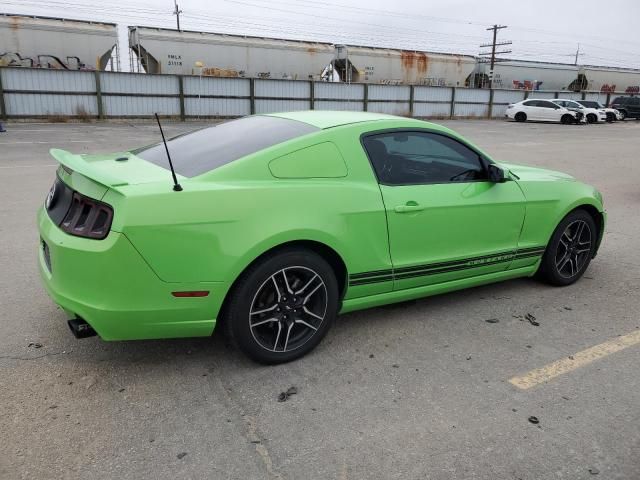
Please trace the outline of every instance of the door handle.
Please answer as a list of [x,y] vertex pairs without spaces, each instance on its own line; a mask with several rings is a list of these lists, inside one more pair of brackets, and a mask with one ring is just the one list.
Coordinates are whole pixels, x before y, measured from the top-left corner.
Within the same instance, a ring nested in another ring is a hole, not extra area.
[[400,205],[395,207],[395,209],[394,209],[396,213],[409,213],[414,212],[421,211],[425,209],[425,207],[420,205],[416,202],[412,201],[408,201],[405,205]]

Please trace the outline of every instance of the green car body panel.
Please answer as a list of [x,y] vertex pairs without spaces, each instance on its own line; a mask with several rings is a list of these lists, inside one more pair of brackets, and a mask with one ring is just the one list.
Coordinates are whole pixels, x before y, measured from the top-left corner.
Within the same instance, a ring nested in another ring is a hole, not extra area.
[[[38,213],[39,234],[47,246],[51,269],[46,265],[44,250],[40,249],[40,269],[45,287],[53,300],[72,316],[84,318],[104,340],[146,339],[210,335],[229,290],[246,268],[271,249],[297,242],[324,253],[336,267],[343,292],[341,313],[534,274],[555,226],[573,209],[582,206],[595,213],[601,238],[605,219],[601,195],[595,189],[559,172],[501,163],[509,180],[502,183],[479,181],[424,185],[391,186],[379,184],[360,139],[363,135],[386,130],[422,130],[447,135],[475,149],[488,162],[496,163],[484,152],[445,127],[413,119],[354,112],[299,112],[273,115],[310,124],[319,130],[258,151],[194,177],[177,176],[184,191],[173,192],[170,172],[127,151],[108,155],[75,155],[55,149],[50,152],[59,163],[58,177],[75,191],[113,207],[112,227],[103,241],[66,234],[51,219],[43,206]],[[180,298],[171,293],[185,291],[209,291],[208,296]],[[428,207],[416,210],[414,203]]]

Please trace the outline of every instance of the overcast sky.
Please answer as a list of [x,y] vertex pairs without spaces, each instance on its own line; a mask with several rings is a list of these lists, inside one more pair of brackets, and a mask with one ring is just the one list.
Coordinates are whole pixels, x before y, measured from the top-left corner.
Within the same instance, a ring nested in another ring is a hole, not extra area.
[[[581,53],[578,63],[640,68],[640,0],[529,1],[461,0],[436,1],[426,0],[391,1],[381,0],[180,0],[181,27],[186,30],[206,31],[283,38],[304,39],[347,44],[470,54],[475,55],[484,50],[478,46],[491,40],[487,27],[496,23],[509,26],[499,32],[498,40],[513,40],[513,45],[504,48],[513,50],[507,57],[521,59],[573,63],[579,43]],[[0,0],[0,12],[103,21],[119,24],[123,67],[128,66],[126,25],[136,25],[176,28],[173,0],[130,0],[121,2],[114,0]]]

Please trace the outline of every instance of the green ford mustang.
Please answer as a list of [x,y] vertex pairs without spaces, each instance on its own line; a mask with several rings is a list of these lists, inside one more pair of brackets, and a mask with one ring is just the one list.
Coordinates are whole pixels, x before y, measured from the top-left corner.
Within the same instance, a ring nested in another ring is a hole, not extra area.
[[181,191],[175,191],[163,143],[110,155],[75,155],[55,148],[50,154],[61,164],[54,184],[38,214],[41,275],[49,295],[73,318],[69,324],[78,338],[96,333],[104,340],[210,336],[219,322],[242,351],[257,361],[268,363],[286,362],[309,352],[320,342],[338,314],[533,274],[555,285],[568,285],[579,279],[598,250],[606,219],[600,192],[565,174],[544,169],[494,162],[485,152],[447,128],[418,120],[371,113],[312,111],[246,117],[179,136],[167,141]]

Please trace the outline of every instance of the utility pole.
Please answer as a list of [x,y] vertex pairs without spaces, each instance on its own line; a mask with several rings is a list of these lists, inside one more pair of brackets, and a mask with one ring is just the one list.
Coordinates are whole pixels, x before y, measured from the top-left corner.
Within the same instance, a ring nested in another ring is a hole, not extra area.
[[486,29],[488,31],[493,31],[493,40],[491,44],[486,44],[480,45],[481,48],[486,47],[491,47],[491,52],[482,52],[478,55],[483,56],[490,56],[489,89],[493,88],[493,74],[495,62],[500,60],[496,59],[496,55],[510,53],[513,51],[509,50],[496,51],[496,46],[511,45],[512,41],[508,41],[497,43],[497,34],[498,30],[502,29],[507,28],[507,26],[501,25],[496,24]]
[[173,13],[175,16],[176,14],[177,26],[177,30],[180,31],[181,31],[180,24],[180,15],[182,12],[182,10],[180,10],[176,0],[174,0],[175,9]]
[[578,58],[580,54],[580,45],[578,42],[578,46],[575,56],[574,66],[575,64],[577,67]]

